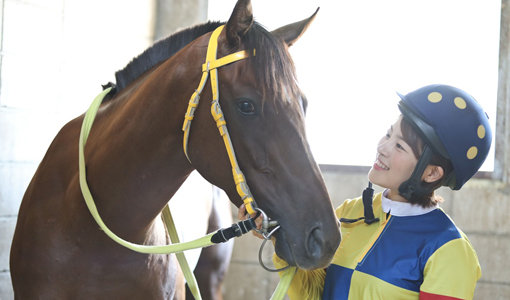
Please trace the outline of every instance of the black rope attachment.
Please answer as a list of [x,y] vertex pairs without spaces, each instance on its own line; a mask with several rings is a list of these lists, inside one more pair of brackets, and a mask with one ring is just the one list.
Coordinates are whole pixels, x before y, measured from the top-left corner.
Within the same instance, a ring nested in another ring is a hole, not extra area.
[[242,221],[233,224],[231,227],[220,229],[211,237],[211,241],[216,244],[226,242],[234,237],[238,237],[252,230],[257,228],[255,223],[255,219],[260,215],[258,213],[255,217]]

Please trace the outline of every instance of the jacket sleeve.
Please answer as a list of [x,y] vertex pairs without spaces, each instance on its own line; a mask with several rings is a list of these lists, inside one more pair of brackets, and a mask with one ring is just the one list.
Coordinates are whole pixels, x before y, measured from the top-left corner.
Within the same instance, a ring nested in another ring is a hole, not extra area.
[[423,272],[424,280],[420,288],[420,300],[451,299],[472,299],[477,281],[481,276],[481,270],[476,253],[467,238],[463,235],[462,237],[451,241],[445,244],[435,251],[428,259]]
[[[298,269],[290,285],[289,289],[287,293],[290,299],[291,300],[298,300],[321,299],[324,287],[324,283],[326,272],[324,269],[308,270]],[[276,268],[281,268],[286,266],[287,264],[284,260],[280,258],[275,254],[273,256],[273,262]],[[279,274],[281,277],[281,272]]]

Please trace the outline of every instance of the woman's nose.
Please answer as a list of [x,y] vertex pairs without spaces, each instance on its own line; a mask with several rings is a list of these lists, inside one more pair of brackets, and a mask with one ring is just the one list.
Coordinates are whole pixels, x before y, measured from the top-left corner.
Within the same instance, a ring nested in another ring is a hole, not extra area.
[[377,150],[380,155],[387,156],[390,145],[389,141],[381,141],[378,145]]

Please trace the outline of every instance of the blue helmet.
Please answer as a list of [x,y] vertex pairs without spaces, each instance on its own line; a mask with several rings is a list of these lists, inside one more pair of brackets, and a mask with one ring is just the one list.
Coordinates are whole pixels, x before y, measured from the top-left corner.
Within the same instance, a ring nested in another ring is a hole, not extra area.
[[432,151],[450,160],[453,167],[453,172],[449,177],[444,179],[443,184],[457,191],[477,172],[487,157],[491,144],[492,134],[487,115],[475,99],[465,92],[455,87],[444,85],[429,85],[416,90],[405,95],[399,95],[401,99],[398,105],[405,119],[409,121]]

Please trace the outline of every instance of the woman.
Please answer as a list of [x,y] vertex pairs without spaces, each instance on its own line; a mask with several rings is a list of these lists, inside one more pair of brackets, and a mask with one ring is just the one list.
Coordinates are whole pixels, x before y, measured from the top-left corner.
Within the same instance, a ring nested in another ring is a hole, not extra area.
[[[481,272],[476,253],[465,235],[437,204],[442,200],[433,192],[441,186],[448,186],[454,190],[460,189],[478,170],[487,156],[492,138],[487,116],[475,99],[460,89],[444,85],[430,85],[400,97],[399,108],[402,114],[378,143],[376,160],[368,175],[370,182],[386,189],[372,198],[370,185],[360,198],[345,201],[336,211],[341,223],[342,241],[328,269],[311,271],[299,270],[294,278],[288,293],[292,299],[471,299]],[[275,256],[274,263],[277,268],[285,266],[286,262]]]

